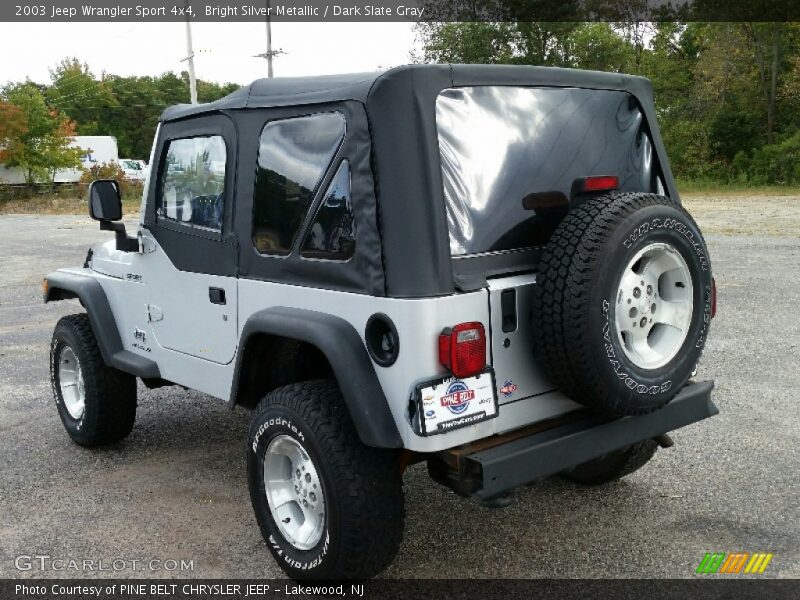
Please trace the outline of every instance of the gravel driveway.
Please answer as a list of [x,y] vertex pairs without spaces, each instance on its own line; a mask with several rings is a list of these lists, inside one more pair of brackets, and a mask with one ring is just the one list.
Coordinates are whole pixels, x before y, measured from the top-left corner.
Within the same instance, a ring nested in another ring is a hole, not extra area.
[[[687,203],[707,233],[719,294],[719,309],[698,377],[718,380],[714,397],[721,415],[674,433],[675,447],[660,451],[648,467],[619,483],[588,489],[555,479],[518,490],[515,503],[506,509],[487,509],[430,482],[423,465],[410,468],[405,477],[408,516],[405,541],[388,577],[689,577],[706,551],[775,552],[767,576],[800,577],[800,413],[798,406],[800,322],[800,199],[704,199]],[[260,537],[249,503],[244,463],[247,411],[230,412],[222,402],[179,387],[148,391],[140,386],[138,419],[133,434],[121,444],[98,450],[84,450],[69,441],[56,414],[49,385],[47,356],[51,331],[58,317],[78,310],[73,303],[41,304],[41,276],[58,267],[82,263],[88,244],[106,237],[86,216],[0,216],[0,573],[0,577],[95,576],[280,577],[280,573]],[[58,558],[112,561],[193,560],[190,572],[162,567],[152,572],[141,564],[119,571],[94,571],[17,570],[16,557],[37,554]]]

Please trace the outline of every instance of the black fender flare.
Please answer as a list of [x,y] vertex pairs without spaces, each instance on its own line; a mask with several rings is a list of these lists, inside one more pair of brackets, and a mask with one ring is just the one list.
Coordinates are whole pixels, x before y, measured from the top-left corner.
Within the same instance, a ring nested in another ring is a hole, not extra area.
[[403,448],[402,440],[385,395],[363,341],[353,326],[342,318],[322,312],[288,307],[272,307],[257,312],[249,317],[242,330],[229,403],[232,409],[236,404],[242,364],[246,351],[248,339],[253,335],[263,333],[280,336],[308,343],[316,347],[324,354],[331,366],[357,431],[363,443],[371,447]]
[[124,372],[146,379],[161,378],[157,364],[153,361],[126,350],[124,348],[115,319],[103,287],[93,276],[57,271],[46,275],[43,296],[44,303],[75,298],[79,299],[87,314],[104,362],[108,365]]

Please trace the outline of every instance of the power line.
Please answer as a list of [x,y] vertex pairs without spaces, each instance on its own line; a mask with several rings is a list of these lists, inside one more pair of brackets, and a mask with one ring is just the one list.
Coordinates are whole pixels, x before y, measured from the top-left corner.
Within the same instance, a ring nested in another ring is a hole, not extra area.
[[[68,103],[64,101],[70,100],[69,104],[88,96],[95,91],[99,91],[96,86],[100,85],[104,81],[93,80],[94,85],[90,84],[74,92],[47,99],[50,105],[62,108]],[[114,76],[113,80],[109,79],[109,87],[108,92],[117,100],[119,100],[118,96],[128,94],[134,94],[139,91],[138,87],[139,83],[132,78],[128,78],[120,76]],[[164,91],[156,88],[156,92],[160,93]],[[154,83],[158,80],[153,78]],[[217,86],[221,88],[225,86]],[[83,108],[89,108],[85,106]]]

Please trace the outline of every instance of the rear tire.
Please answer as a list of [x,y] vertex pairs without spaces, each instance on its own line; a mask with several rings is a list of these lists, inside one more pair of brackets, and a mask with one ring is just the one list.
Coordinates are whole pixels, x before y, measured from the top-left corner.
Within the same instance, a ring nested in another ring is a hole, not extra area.
[[88,316],[84,313],[61,317],[55,328],[51,344],[50,365],[52,390],[60,418],[70,438],[79,445],[90,447],[117,442],[127,436],[131,431],[135,421],[137,402],[136,378],[106,365],[99,350]]
[[652,412],[669,402],[689,379],[700,358],[710,325],[712,278],[706,245],[696,224],[677,201],[653,194],[625,193],[594,197],[577,206],[562,220],[543,251],[534,292],[534,352],[556,385],[575,402],[614,415],[634,415]]
[[579,484],[591,486],[600,485],[617,480],[638,470],[651,460],[658,448],[658,443],[653,440],[647,440],[619,450],[602,457],[577,466],[570,470],[561,474],[562,477]]
[[317,380],[287,385],[268,394],[256,408],[249,429],[247,459],[248,479],[252,505],[263,536],[278,565],[292,578],[297,580],[364,579],[376,576],[392,562],[401,544],[404,522],[404,502],[399,454],[395,451],[368,447],[361,442],[337,385],[333,381]]

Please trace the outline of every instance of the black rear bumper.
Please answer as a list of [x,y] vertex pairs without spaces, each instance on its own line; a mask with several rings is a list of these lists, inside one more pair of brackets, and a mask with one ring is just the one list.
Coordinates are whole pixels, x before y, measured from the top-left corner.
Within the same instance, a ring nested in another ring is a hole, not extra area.
[[582,411],[575,413],[568,419],[555,422],[554,426],[507,442],[471,452],[455,452],[460,492],[484,499],[491,498],[513,488],[562,471],[612,452],[718,414],[718,410],[710,398],[715,383],[708,381],[686,385],[671,402],[662,408],[648,415],[617,418],[604,417]]

